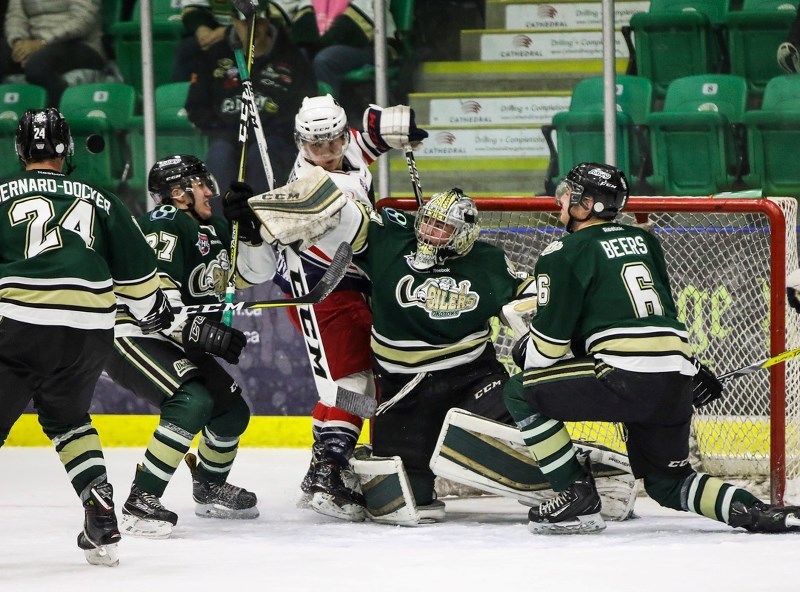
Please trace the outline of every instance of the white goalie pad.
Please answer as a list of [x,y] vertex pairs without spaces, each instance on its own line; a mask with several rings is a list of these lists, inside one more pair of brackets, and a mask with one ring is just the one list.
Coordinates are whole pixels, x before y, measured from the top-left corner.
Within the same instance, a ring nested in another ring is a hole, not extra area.
[[329,232],[338,226],[340,217],[339,212],[348,201],[323,168],[318,166],[311,169],[308,175],[298,180],[268,192],[251,197],[247,202],[262,225],[260,233],[265,241],[276,246],[287,246],[295,244],[299,250],[307,250]]
[[[517,428],[483,418],[460,409],[451,409],[448,413],[430,462],[430,468],[438,476],[487,492],[515,499],[526,505],[538,505],[556,494],[532,457]],[[575,443],[575,447],[588,453],[602,503],[601,513],[606,520],[624,520],[631,517],[639,485],[630,470],[627,456],[613,451],[583,443]]]
[[405,469],[400,457],[375,457],[371,455],[371,446],[362,446],[356,449],[350,461],[350,466],[359,479],[362,491],[367,503],[366,510],[368,519],[374,522],[402,526],[415,526],[420,524],[420,517]]

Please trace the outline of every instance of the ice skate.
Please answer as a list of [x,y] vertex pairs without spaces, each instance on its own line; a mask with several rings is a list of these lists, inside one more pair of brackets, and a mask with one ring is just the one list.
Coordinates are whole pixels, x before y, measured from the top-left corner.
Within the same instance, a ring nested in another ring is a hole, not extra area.
[[606,528],[604,520],[600,514],[601,506],[601,500],[596,488],[594,478],[588,465],[584,469],[584,476],[569,487],[541,505],[531,508],[528,515],[529,521],[528,528],[531,532],[539,534],[566,534],[599,532]]
[[133,485],[129,496],[122,508],[122,531],[127,534],[148,538],[165,538],[169,537],[178,519],[177,514],[164,508],[157,496],[146,492]]
[[259,512],[256,506],[257,502],[257,495],[243,488],[232,485],[226,482],[213,482],[205,480],[197,469],[197,460],[195,454],[189,453],[185,456],[185,461],[192,472],[193,498],[196,504],[195,509],[195,514],[202,517],[226,519],[253,519],[259,517]]
[[309,507],[311,501],[312,495],[311,489],[315,478],[316,468],[317,464],[324,458],[324,445],[320,442],[315,442],[312,447],[312,454],[308,469],[301,482],[300,487],[303,494],[298,503],[298,507]]
[[88,562],[93,565],[115,566],[119,564],[117,545],[121,538],[114,510],[113,497],[113,488],[109,483],[105,482],[90,488],[89,497],[83,504],[85,511],[84,530],[78,535],[77,544],[83,551]]
[[747,508],[743,502],[732,502],[729,513],[729,525],[733,527],[741,527],[751,532],[758,533],[771,533],[800,532],[800,506],[787,506],[783,507],[770,505],[759,502]]
[[366,501],[360,490],[358,479],[351,470],[341,468],[335,460],[326,458],[317,463],[315,474],[311,487],[312,496],[310,505],[317,513],[332,517],[357,522],[365,520],[366,515],[365,511]]

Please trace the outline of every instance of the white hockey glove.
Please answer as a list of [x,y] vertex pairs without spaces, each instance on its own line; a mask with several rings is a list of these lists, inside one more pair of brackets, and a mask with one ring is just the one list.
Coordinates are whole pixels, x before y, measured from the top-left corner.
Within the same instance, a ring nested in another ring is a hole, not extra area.
[[278,247],[296,245],[299,250],[306,250],[339,225],[340,211],[348,201],[322,167],[317,166],[312,169],[307,176],[269,192],[254,196],[248,200],[248,204],[262,224],[260,231],[262,238],[271,245]]
[[428,135],[426,131],[417,127],[415,123],[415,114],[413,109],[405,105],[401,105],[385,108],[372,104],[364,112],[363,128],[367,133],[370,140],[377,150],[382,153],[392,149],[402,149],[409,144],[415,150]]
[[537,307],[537,298],[535,295],[525,298],[518,299],[510,302],[503,306],[499,315],[500,321],[512,330],[516,339],[519,339],[528,333],[528,326],[533,315],[536,311]]
[[786,287],[788,303],[794,310],[800,313],[800,268],[791,272],[786,279]]

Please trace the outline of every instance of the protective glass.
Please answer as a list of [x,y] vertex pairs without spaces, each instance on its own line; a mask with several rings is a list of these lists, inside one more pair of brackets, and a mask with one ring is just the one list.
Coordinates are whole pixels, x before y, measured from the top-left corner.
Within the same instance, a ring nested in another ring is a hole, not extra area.
[[183,179],[183,186],[184,190],[191,193],[193,189],[199,190],[202,194],[207,187],[210,191],[213,197],[219,196],[219,192],[218,185],[214,176],[210,173],[206,175],[198,175],[187,177]]
[[555,202],[560,207],[563,198],[569,199],[569,203],[574,204],[579,202],[584,192],[584,187],[568,179],[564,179],[556,188],[555,195]]

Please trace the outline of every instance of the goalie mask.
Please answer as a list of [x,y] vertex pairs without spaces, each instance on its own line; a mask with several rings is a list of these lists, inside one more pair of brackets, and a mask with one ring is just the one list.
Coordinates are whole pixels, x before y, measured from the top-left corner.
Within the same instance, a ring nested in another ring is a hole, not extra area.
[[458,188],[454,188],[448,191],[435,194],[418,211],[415,223],[415,233],[417,240],[417,249],[411,266],[418,270],[425,270],[442,263],[448,258],[465,255],[472,247],[480,232],[480,228],[477,223],[478,212],[475,203]]
[[16,153],[21,161],[37,161],[55,158],[64,158],[71,157],[74,151],[74,144],[67,122],[61,113],[55,108],[29,109],[20,117],[16,132]]
[[350,136],[346,114],[344,110],[330,94],[322,96],[304,98],[300,109],[295,118],[295,127],[294,136],[296,144],[301,153],[307,160],[328,170],[332,170],[341,166],[341,160],[349,143]]
[[[589,212],[586,219],[593,216],[603,220],[613,220],[626,205],[629,193],[627,180],[622,170],[610,165],[589,162],[579,164],[572,168],[565,179],[558,186],[556,190],[556,201],[559,205],[563,197],[568,196],[570,207],[578,205]],[[590,210],[584,201],[586,197],[592,198],[593,202]],[[567,229],[569,231],[574,218],[570,212],[570,223]]]
[[[204,162],[195,156],[182,154],[168,157],[157,161],[152,167],[148,176],[148,190],[154,201],[158,204],[172,204],[172,190],[177,186],[191,196],[193,185],[198,182],[205,183],[215,197],[219,194],[217,185],[213,176],[208,170]],[[193,200],[190,204],[190,209],[193,209]]]

